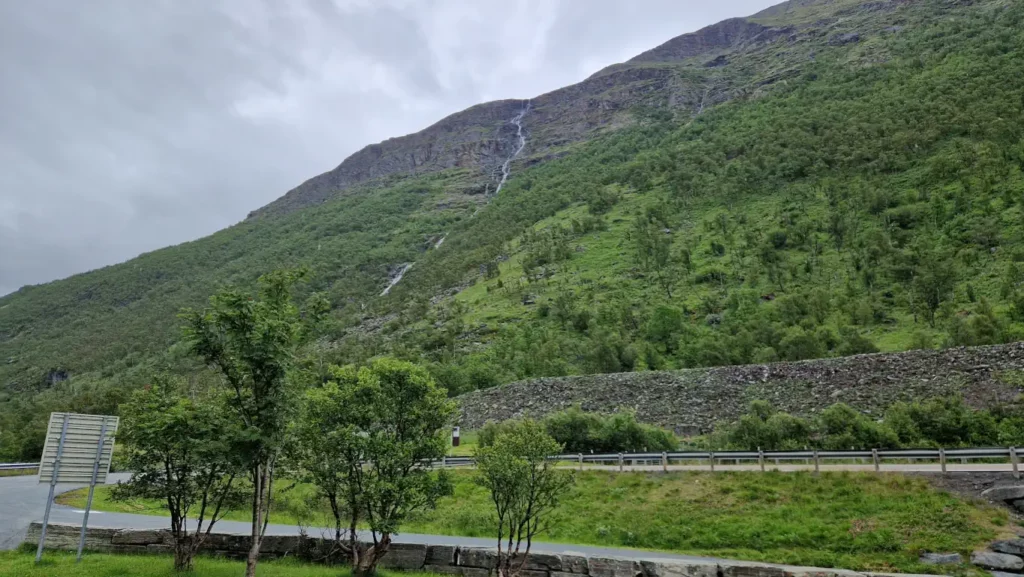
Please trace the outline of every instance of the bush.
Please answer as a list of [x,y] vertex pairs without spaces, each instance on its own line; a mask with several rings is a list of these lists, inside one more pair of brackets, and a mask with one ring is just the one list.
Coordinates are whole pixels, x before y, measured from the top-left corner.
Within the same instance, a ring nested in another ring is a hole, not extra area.
[[[622,412],[607,416],[586,412],[577,406],[567,410],[552,414],[542,421],[547,433],[569,453],[644,452],[672,451],[678,448],[678,441],[672,432],[653,426],[639,423],[632,412]],[[478,440],[482,448],[493,445],[498,436],[509,431],[516,426],[517,421],[512,420],[499,423],[489,422],[480,430]]]

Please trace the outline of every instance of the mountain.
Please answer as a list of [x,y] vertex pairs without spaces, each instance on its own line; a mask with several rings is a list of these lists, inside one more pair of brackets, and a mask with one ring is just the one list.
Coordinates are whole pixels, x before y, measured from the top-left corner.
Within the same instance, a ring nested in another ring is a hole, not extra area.
[[219,286],[250,286],[266,270],[307,265],[316,278],[304,291],[324,291],[334,306],[327,333],[315,349],[322,360],[344,364],[386,353],[422,361],[453,394],[538,377],[758,363],[1024,340],[1024,73],[1024,5],[1008,0],[861,1],[793,0],[750,17],[729,20],[664,44],[569,87],[525,101],[502,101],[469,108],[417,133],[366,148],[224,231],[116,265],[0,297],[0,459],[37,455],[46,413],[54,408],[113,412],[126,393],[164,370],[208,378],[178,343],[178,310],[201,305]]

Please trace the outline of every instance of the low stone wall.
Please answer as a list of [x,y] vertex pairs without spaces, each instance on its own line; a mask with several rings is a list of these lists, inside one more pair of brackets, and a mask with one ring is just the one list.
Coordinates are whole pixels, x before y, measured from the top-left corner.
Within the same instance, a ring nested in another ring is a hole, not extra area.
[[[776,565],[738,561],[688,561],[661,559],[654,552],[648,559],[630,559],[591,556],[570,553],[562,554],[531,554],[521,577],[844,577],[894,577],[885,573],[861,573],[843,570]],[[381,564],[384,568],[411,571],[423,571],[467,577],[490,577],[494,572],[497,553],[492,549],[439,545],[405,544],[393,544]],[[86,548],[91,551],[121,553],[170,553],[173,541],[166,530],[124,530],[92,527],[87,533]],[[314,538],[296,536],[266,536],[261,552],[262,557],[302,556],[303,552],[315,550],[319,544]],[[221,556],[244,558],[248,550],[249,537],[237,535],[211,534],[203,548],[205,552]],[[50,523],[47,533],[46,549],[73,550],[77,548],[80,526]],[[34,545],[39,541],[41,523],[32,523],[24,542]]]
[[752,399],[770,400],[778,409],[806,416],[841,401],[866,412],[878,414],[894,402],[954,394],[963,395],[972,406],[983,407],[1015,401],[1024,386],[1024,342],[997,346],[865,355],[809,361],[660,372],[624,373],[527,380],[459,396],[462,427],[473,429],[486,422],[524,416],[538,417],[579,404],[584,410],[608,413],[623,409],[634,410],[640,420],[673,429],[682,434],[696,434],[709,431],[716,422],[736,420]]

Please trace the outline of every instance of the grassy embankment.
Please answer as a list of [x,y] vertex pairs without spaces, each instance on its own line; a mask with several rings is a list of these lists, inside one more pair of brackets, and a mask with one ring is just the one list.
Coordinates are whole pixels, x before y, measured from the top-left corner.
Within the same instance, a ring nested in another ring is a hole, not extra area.
[[[920,565],[916,559],[921,551],[958,551],[966,553],[1010,531],[1007,512],[933,489],[924,479],[894,474],[825,473],[817,477],[809,473],[718,473],[623,474],[589,471],[579,474],[577,488],[551,517],[551,528],[542,538],[546,541],[659,550],[779,563],[925,573],[937,569]],[[455,496],[440,501],[437,510],[416,517],[403,527],[406,532],[484,537],[492,536],[491,509],[486,493],[474,483],[472,471],[454,471]],[[320,525],[325,518],[309,487],[282,483],[272,522]],[[111,502],[109,490],[99,490],[94,505],[96,509],[159,515],[164,512],[156,502]],[[61,496],[62,503],[80,507],[84,501],[83,491]],[[246,512],[231,512],[229,519],[246,520]]]

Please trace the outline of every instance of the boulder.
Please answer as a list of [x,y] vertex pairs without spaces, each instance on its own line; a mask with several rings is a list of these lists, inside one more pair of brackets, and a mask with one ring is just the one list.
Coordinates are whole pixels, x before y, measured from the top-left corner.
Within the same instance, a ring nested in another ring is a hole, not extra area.
[[922,563],[932,565],[958,564],[962,563],[963,559],[959,553],[924,553],[920,555],[919,561]]
[[985,551],[975,551],[971,557],[971,563],[989,570],[1020,571],[1024,568],[1024,560],[1017,556],[1001,553]]
[[1013,539],[994,542],[989,546],[991,550],[1000,553],[1020,556],[1024,557],[1024,539],[1019,538],[1017,539]]
[[993,501],[1009,501],[1024,500],[1024,485],[993,487],[982,492],[980,496]]

